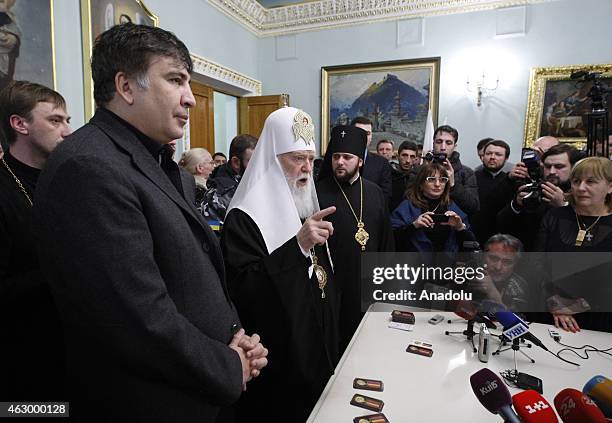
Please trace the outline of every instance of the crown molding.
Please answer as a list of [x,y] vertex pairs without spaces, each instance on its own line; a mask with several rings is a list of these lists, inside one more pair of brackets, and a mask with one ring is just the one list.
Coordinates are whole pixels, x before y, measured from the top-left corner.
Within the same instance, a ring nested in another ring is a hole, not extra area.
[[229,85],[244,91],[252,95],[260,96],[262,93],[262,83],[239,72],[202,57],[194,54],[191,54],[193,65],[193,71],[198,74]]
[[286,6],[267,9],[255,0],[208,0],[209,3],[234,19],[247,29],[259,37],[267,37],[314,30],[332,28],[365,23],[440,15],[480,11],[554,1],[559,0],[393,0],[318,0]]

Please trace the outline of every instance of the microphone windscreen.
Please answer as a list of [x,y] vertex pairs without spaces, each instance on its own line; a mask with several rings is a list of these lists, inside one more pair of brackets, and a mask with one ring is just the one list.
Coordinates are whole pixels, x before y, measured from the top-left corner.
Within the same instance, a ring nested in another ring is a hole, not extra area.
[[508,328],[518,323],[522,323],[526,325],[526,323],[521,320],[515,313],[508,311],[502,311],[494,313],[497,320],[504,328]]
[[478,311],[475,305],[470,301],[461,300],[457,302],[454,313],[463,318],[467,320],[473,320],[476,316]]
[[496,415],[500,409],[505,406],[511,406],[512,402],[510,393],[501,378],[487,368],[483,368],[470,376],[470,382],[473,392],[484,407],[490,412]]
[[536,391],[532,390],[527,390],[512,396],[512,402],[517,413],[524,423],[558,423],[557,417],[553,409],[543,396]]
[[573,388],[566,388],[558,393],[554,399],[554,404],[558,414],[564,423],[606,423],[606,419],[603,413],[593,401],[593,400],[583,393]]
[[612,381],[606,377],[601,375],[597,375],[590,379],[585,385],[583,389],[583,392],[593,399],[607,418],[612,418]]

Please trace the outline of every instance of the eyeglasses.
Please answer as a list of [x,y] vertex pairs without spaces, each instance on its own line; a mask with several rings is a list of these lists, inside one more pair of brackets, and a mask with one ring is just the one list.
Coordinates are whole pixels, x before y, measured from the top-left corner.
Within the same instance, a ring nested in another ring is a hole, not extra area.
[[429,183],[434,184],[432,183],[439,182],[440,184],[444,184],[448,183],[449,179],[448,177],[435,177],[431,176],[425,178],[426,182]]

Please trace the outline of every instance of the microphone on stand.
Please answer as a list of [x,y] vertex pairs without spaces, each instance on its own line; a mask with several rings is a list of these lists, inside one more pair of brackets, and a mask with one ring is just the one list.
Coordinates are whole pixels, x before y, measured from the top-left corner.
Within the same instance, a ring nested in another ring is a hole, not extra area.
[[510,340],[514,340],[516,338],[522,338],[533,343],[546,351],[550,351],[548,349],[536,336],[529,332],[529,327],[527,323],[513,312],[506,311],[496,312],[495,315],[498,321],[503,327],[503,335]]

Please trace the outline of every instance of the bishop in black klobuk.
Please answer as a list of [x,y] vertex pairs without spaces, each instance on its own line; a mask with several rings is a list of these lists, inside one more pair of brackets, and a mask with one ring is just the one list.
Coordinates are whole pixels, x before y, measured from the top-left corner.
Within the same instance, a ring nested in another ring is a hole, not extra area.
[[333,224],[334,232],[328,240],[334,266],[334,276],[341,293],[340,327],[341,351],[347,346],[363,315],[361,308],[361,257],[364,252],[388,252],[394,250],[394,244],[386,202],[382,190],[375,184],[361,177],[360,172],[367,140],[367,134],[363,129],[352,126],[337,126],[332,129],[331,138],[317,183],[317,193],[321,210],[331,206],[336,206],[336,212],[325,218]]

